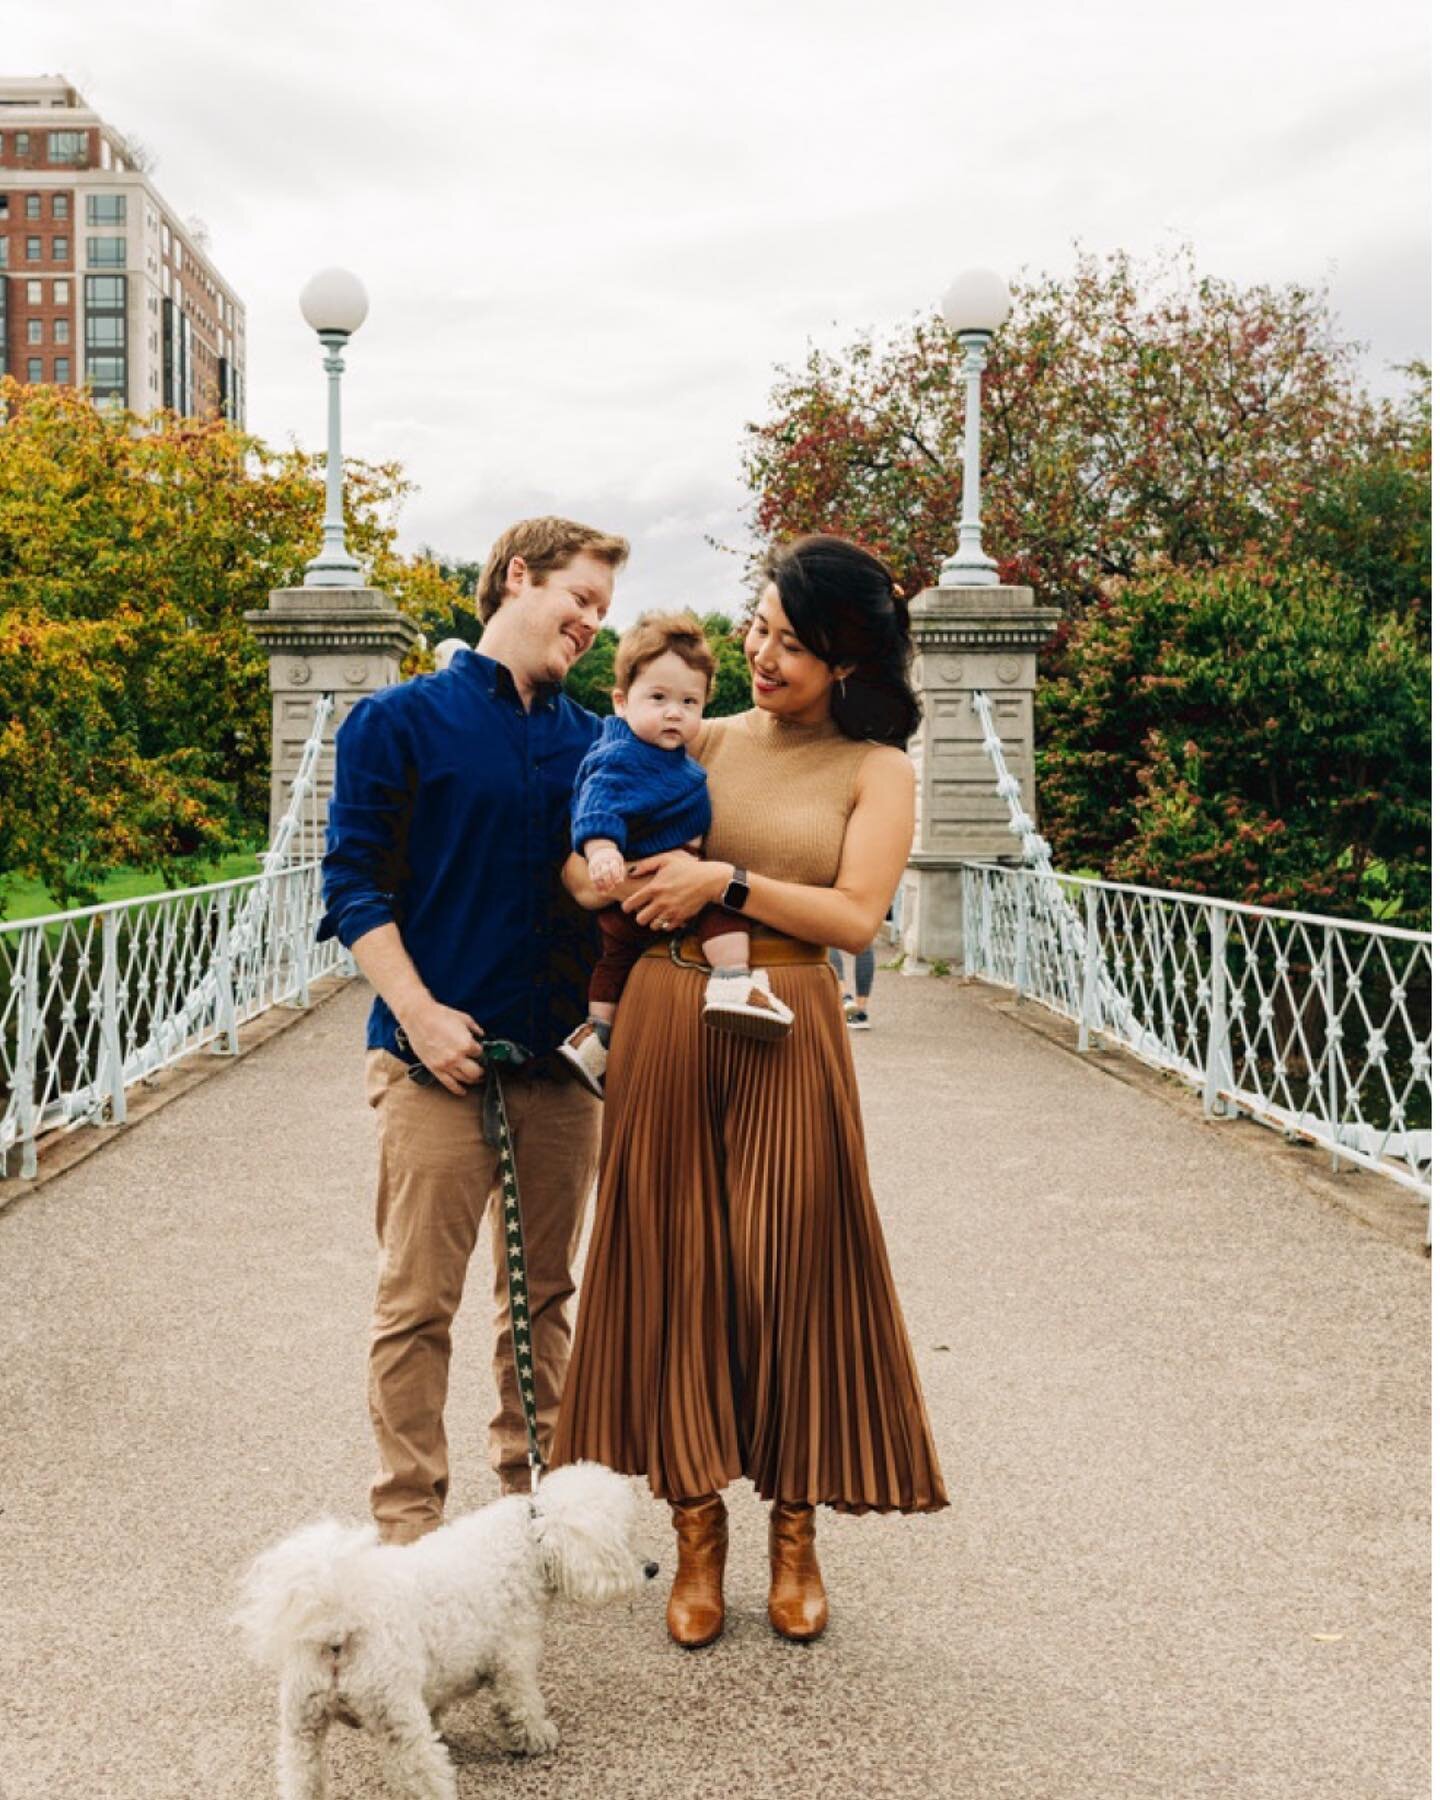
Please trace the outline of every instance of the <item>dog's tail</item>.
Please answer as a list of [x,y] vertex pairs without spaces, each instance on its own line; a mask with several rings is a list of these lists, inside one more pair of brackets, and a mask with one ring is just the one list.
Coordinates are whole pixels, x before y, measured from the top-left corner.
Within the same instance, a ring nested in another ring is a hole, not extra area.
[[279,1669],[292,1651],[303,1646],[341,1648],[348,1640],[359,1620],[364,1558],[378,1543],[375,1525],[348,1527],[329,1518],[299,1531],[256,1558],[241,1582],[241,1604],[232,1619],[244,1634],[253,1658],[265,1666]]

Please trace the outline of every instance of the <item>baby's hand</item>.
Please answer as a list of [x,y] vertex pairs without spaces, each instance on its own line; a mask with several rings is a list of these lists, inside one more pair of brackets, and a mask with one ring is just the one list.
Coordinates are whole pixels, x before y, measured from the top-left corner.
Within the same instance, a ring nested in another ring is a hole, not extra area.
[[608,893],[621,883],[625,876],[625,862],[618,849],[613,845],[608,845],[593,852],[588,859],[588,870],[591,881],[599,892]]

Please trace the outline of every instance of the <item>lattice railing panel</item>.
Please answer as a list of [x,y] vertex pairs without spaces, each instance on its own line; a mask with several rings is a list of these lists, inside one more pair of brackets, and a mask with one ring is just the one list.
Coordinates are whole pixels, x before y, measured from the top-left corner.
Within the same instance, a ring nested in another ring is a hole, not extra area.
[[323,839],[324,812],[315,774],[333,698],[322,694],[282,820],[257,876],[0,926],[0,1174],[18,1147],[23,1175],[35,1173],[37,1140],[46,1133],[84,1122],[120,1122],[125,1116],[127,1087],[208,1044],[234,1052],[240,1025],[278,1003],[306,1004],[311,980],[352,967],[339,943],[315,944],[313,935],[323,910],[320,863],[313,850]]

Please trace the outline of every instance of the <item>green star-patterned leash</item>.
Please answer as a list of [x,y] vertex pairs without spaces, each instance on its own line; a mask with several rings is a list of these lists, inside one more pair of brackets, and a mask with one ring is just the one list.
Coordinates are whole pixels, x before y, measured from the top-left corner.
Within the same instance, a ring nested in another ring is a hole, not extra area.
[[[534,1381],[530,1315],[519,1182],[500,1069],[519,1066],[532,1061],[531,1053],[523,1046],[509,1039],[486,1038],[478,1051],[485,1073],[481,1099],[482,1132],[485,1140],[498,1154],[501,1178],[512,1347],[525,1421],[532,1495],[536,1489],[544,1466],[539,1451]],[[436,1080],[430,1070],[417,1062],[407,1071],[411,1079],[428,1086]]]

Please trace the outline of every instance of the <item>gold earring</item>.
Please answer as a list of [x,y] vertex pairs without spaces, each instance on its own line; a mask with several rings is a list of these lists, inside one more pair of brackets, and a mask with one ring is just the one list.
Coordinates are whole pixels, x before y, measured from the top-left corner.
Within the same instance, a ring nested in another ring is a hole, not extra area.
[[846,697],[846,682],[844,676],[838,678],[838,683],[842,700]]

